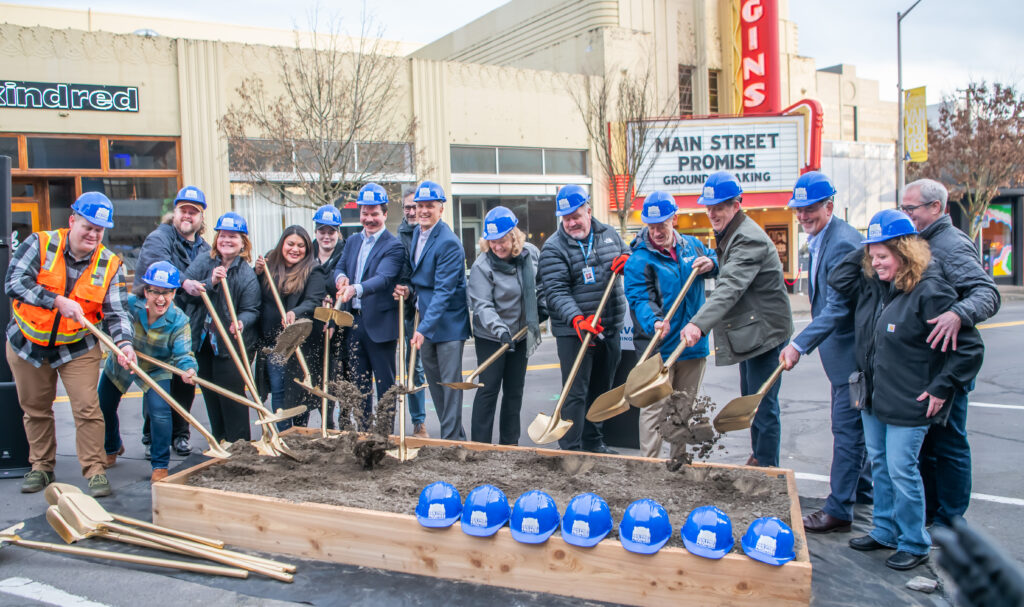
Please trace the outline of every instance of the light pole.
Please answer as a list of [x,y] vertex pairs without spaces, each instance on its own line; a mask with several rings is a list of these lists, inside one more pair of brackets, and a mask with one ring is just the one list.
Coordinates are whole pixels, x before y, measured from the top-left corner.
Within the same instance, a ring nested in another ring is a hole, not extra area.
[[902,83],[902,60],[901,37],[901,22],[922,0],[916,0],[906,11],[897,13],[897,44],[898,66],[898,127],[897,150],[897,176],[896,199],[897,208],[900,204],[902,192],[905,184],[905,161],[904,120],[904,93]]

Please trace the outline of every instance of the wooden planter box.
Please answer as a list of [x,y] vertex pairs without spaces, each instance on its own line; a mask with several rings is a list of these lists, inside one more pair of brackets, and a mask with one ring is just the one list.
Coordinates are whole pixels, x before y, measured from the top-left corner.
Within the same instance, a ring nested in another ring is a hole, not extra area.
[[[694,556],[682,548],[666,547],[650,557],[626,551],[617,540],[607,539],[589,550],[570,546],[556,532],[545,544],[529,545],[513,541],[507,526],[490,538],[471,537],[456,528],[433,530],[421,527],[413,514],[399,514],[315,503],[294,503],[279,499],[190,486],[185,483],[191,474],[219,463],[214,459],[152,485],[153,522],[222,539],[227,543],[267,552],[518,589],[634,605],[809,605],[811,593],[811,569],[793,472],[785,469],[761,469],[766,475],[786,477],[790,501],[790,516],[797,547],[797,559],[777,568],[732,552],[719,561]],[[408,438],[409,447],[457,445],[476,450],[528,448]],[[566,455],[562,450],[534,449],[539,454],[555,457]],[[738,468],[734,466],[697,463],[699,467]],[[598,457],[628,457],[611,455],[594,455]]]

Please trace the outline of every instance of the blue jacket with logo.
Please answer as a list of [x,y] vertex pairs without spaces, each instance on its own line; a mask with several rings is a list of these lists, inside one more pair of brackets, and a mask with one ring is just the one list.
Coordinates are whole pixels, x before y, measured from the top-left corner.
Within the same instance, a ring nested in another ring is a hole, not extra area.
[[[663,319],[691,273],[693,262],[697,257],[708,256],[716,265],[710,273],[697,276],[671,321],[669,333],[661,343],[659,350],[664,361],[680,343],[680,333],[683,327],[705,302],[704,278],[715,277],[718,272],[718,263],[715,251],[708,248],[695,237],[678,234],[675,246],[676,260],[654,248],[647,236],[646,226],[631,243],[633,252],[625,266],[624,275],[625,295],[641,331],[648,335],[653,335],[655,322]],[[709,353],[708,336],[704,337],[693,346],[684,350],[679,360],[707,357]]]

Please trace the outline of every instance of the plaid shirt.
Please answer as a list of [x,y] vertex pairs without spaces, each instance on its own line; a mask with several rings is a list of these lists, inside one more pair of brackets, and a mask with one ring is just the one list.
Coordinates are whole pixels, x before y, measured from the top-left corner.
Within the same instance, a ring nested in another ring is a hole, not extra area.
[[[37,282],[41,258],[38,233],[32,233],[18,248],[12,256],[5,279],[5,293],[30,305],[53,310],[57,294],[47,290]],[[91,333],[75,343],[58,346],[41,346],[28,340],[21,331],[13,317],[7,329],[8,342],[17,355],[38,368],[44,363],[56,367],[71,361],[92,349],[98,342]],[[127,311],[126,275],[122,263],[104,298],[102,326],[117,344],[133,341],[132,321]],[[69,249],[65,246],[64,257],[67,274],[66,284],[68,294],[83,272],[87,270],[91,256],[78,260],[72,256]]]
[[[150,324],[146,310],[146,300],[131,293],[126,301],[132,317],[135,334],[133,344],[136,351],[167,363],[183,370],[198,370],[197,362],[192,352],[192,342],[189,317],[174,304],[161,316]],[[104,373],[123,394],[135,380],[134,374],[118,365],[114,356],[108,356],[104,368]],[[172,373],[144,361],[139,361],[139,366],[156,381],[171,379]],[[144,393],[151,388],[140,380],[138,382]]]

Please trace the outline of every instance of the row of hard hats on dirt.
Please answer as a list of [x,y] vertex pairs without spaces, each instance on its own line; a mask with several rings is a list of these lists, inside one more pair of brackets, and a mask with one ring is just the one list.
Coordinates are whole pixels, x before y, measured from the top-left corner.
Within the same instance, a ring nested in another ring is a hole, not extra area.
[[[573,497],[561,517],[552,497],[543,491],[531,490],[520,496],[511,508],[504,493],[493,485],[485,484],[471,490],[464,503],[455,487],[443,480],[427,485],[420,494],[415,516],[422,526],[430,528],[447,528],[459,520],[466,535],[490,537],[508,522],[512,538],[520,542],[531,544],[544,543],[560,526],[562,538],[569,544],[580,547],[594,547],[609,534],[613,525],[610,509],[604,499],[593,493],[584,493]],[[627,507],[619,526],[619,539],[624,549],[641,554],[654,554],[664,546],[674,533],[667,511],[653,499],[639,499]],[[717,507],[709,505],[696,508],[688,516],[680,531],[684,545],[689,552],[710,559],[720,559],[732,550],[734,543],[732,524],[729,517]],[[753,559],[773,565],[782,565],[795,558],[793,533],[787,525],[776,517],[762,517],[751,523],[741,541],[742,550]]]

